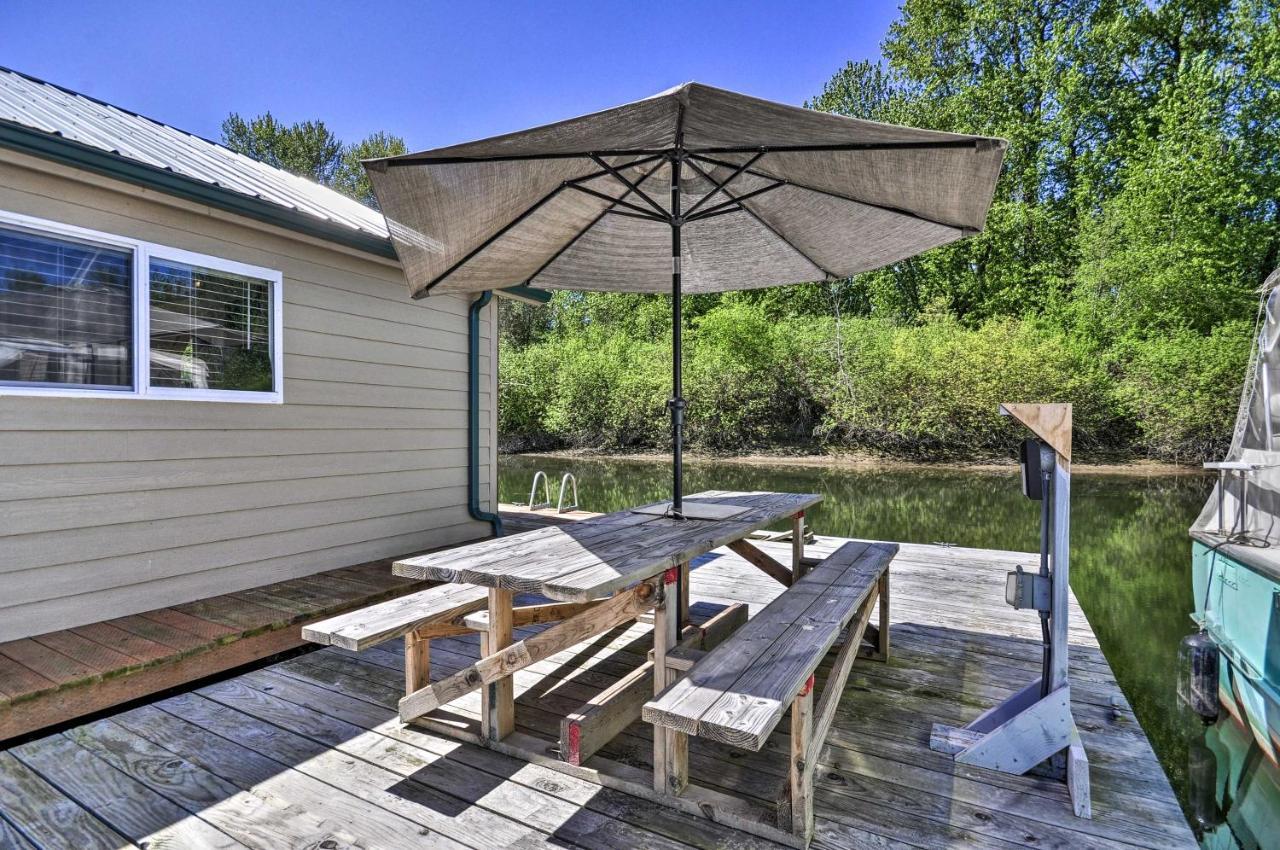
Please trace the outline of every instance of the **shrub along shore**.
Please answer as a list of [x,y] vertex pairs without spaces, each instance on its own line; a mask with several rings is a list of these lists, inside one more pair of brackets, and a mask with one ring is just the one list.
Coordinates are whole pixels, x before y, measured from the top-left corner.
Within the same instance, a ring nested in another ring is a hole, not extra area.
[[[1069,401],[1074,405],[1076,447],[1084,457],[1110,461],[1146,458],[1193,464],[1221,453],[1231,431],[1252,334],[1251,321],[1224,322],[1210,333],[1172,332],[1107,347],[1034,318],[995,317],[970,327],[942,311],[909,325],[871,318],[838,319],[829,315],[780,315],[748,294],[724,296],[692,318],[685,339],[685,394],[689,404],[686,433],[690,449],[706,453],[859,451],[900,458],[931,461],[1006,457],[1023,434],[996,413],[998,402],[1010,400]],[[666,298],[630,296],[629,322],[603,321],[517,345],[504,338],[500,354],[500,432],[507,451],[583,449],[635,452],[669,447],[670,335],[662,323],[669,309]],[[520,319],[508,317],[506,337]]]

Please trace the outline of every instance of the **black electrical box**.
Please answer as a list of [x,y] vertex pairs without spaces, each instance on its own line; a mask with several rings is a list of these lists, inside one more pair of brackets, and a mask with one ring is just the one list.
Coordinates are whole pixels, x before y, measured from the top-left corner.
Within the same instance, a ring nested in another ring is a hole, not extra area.
[[1019,455],[1021,471],[1021,486],[1023,495],[1030,499],[1038,501],[1044,499],[1043,486],[1041,442],[1034,438],[1028,438],[1023,440],[1020,446]]

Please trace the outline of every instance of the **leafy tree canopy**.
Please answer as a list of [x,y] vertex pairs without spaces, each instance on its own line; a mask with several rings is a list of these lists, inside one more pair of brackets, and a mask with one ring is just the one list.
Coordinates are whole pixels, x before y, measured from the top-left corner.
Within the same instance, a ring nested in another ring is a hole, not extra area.
[[257,160],[326,185],[368,205],[376,206],[374,195],[360,160],[403,154],[406,148],[403,138],[379,131],[354,144],[344,144],[319,120],[284,124],[267,112],[247,120],[234,112],[222,122],[222,143],[231,149]]
[[[805,106],[858,118],[1006,138],[1010,144],[983,234],[847,280],[686,299],[690,386],[703,374],[695,359],[721,350],[722,379],[706,378],[717,391],[690,400],[690,438],[709,448],[777,444],[805,431],[809,443],[923,453],[979,449],[992,438],[991,387],[1036,386],[1035,397],[1075,399],[1082,445],[1163,456],[1205,458],[1221,448],[1230,432],[1260,283],[1280,262],[1280,10],[1274,0],[905,0],[875,62],[848,62]],[[668,298],[557,292],[550,309],[504,306],[503,395],[524,399],[503,422],[509,444],[661,445],[665,431],[660,390],[637,413],[635,393],[578,392],[578,379],[604,370],[613,349],[597,341],[626,336],[634,348],[664,338],[670,314]],[[727,322],[759,330],[761,318],[808,341],[799,353],[771,334],[772,358],[724,332]],[[734,382],[734,350],[750,351],[755,398],[720,391]],[[591,397],[590,409],[573,407],[572,399]],[[649,380],[661,387],[661,363]],[[596,421],[592,429],[564,425]]]

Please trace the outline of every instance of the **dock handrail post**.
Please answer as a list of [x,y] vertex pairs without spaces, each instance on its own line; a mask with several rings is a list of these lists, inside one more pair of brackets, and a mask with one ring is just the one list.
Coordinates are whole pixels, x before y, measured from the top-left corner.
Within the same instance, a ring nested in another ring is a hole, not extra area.
[[[1042,553],[1041,574],[1032,577],[1029,589],[1023,582],[1021,567],[1011,574],[1007,600],[1016,607],[1036,607],[1043,617],[1047,606],[1046,662],[1040,676],[962,728],[934,723],[929,744],[932,750],[952,754],[959,763],[1021,775],[1044,762],[1067,783],[1075,815],[1082,818],[1091,817],[1088,761],[1072,715],[1068,665],[1069,563],[1071,447],[1071,404],[1014,404],[1000,404],[1000,413],[1015,418],[1038,437],[1035,453],[1024,452],[1024,488],[1035,464],[1036,481],[1045,469],[1043,492],[1025,491],[1029,497],[1047,500],[1042,507]],[[1050,572],[1047,580],[1043,575],[1045,554]]]

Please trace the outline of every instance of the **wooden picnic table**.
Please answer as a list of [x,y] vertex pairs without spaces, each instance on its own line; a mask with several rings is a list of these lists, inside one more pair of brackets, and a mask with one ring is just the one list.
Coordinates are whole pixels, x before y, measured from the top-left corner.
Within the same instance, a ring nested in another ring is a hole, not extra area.
[[[481,658],[476,664],[432,684],[422,675],[400,704],[402,719],[413,720],[474,690],[481,689],[481,733],[490,742],[498,742],[514,733],[514,673],[550,655],[654,611],[654,694],[668,686],[666,656],[679,642],[676,607],[687,614],[688,562],[725,544],[774,578],[787,583],[803,574],[803,512],[822,499],[818,494],[706,491],[685,497],[683,520],[666,515],[667,503],[658,503],[398,561],[393,568],[396,575],[487,588],[487,617],[472,615],[466,622],[481,633]],[[744,540],[752,533],[789,517],[793,524],[792,564],[789,569]],[[533,637],[513,643],[513,627],[524,623],[559,621]],[[515,609],[515,593],[536,593],[558,602]],[[673,744],[659,727],[655,735],[655,763],[665,762],[662,751]],[[674,588],[679,583],[683,590],[677,600]]]
[[[401,719],[468,741],[804,849],[813,836],[814,770],[855,658],[889,659],[889,566],[898,545],[852,540],[821,559],[804,559],[804,512],[822,498],[813,494],[707,491],[686,497],[683,517],[670,516],[668,503],[658,503],[398,561],[392,566],[396,575],[445,583],[306,627],[307,639],[358,650],[404,635],[406,696],[398,702]],[[515,729],[514,674],[613,629],[639,621],[652,611],[653,648],[647,659],[562,717],[558,742]],[[765,805],[689,781],[689,740],[693,736],[759,752],[789,709],[791,722],[787,780]],[[736,602],[697,625],[687,623],[689,562],[723,545],[787,588],[748,622],[746,605]],[[435,682],[430,681],[430,641],[468,633],[480,633],[480,659]],[[603,756],[599,751],[636,720],[647,720],[653,732],[652,772]],[[747,539],[754,531],[791,518],[791,565],[784,565]],[[815,676],[824,658],[838,646],[820,696],[815,694]],[[473,707],[450,710],[448,705],[479,690],[481,707],[478,724]],[[516,642],[515,628],[546,623],[548,627]],[[541,594],[539,604],[514,606],[516,593]],[[878,608],[879,626],[869,623]]]

